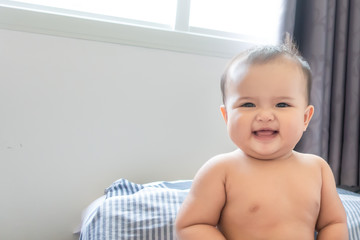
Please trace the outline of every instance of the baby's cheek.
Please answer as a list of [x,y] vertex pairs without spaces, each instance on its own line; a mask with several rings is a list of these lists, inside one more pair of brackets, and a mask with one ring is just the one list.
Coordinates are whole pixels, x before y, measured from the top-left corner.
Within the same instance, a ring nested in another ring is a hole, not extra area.
[[304,126],[303,122],[296,120],[298,121],[290,121],[287,125],[285,129],[287,129],[284,131],[287,131],[287,135],[289,135],[289,139],[290,138],[294,141],[298,142],[303,134],[304,130]]
[[243,134],[244,129],[236,125],[234,127],[234,125],[232,126],[228,126],[228,134],[231,140],[232,140],[238,147],[240,143],[241,145]]

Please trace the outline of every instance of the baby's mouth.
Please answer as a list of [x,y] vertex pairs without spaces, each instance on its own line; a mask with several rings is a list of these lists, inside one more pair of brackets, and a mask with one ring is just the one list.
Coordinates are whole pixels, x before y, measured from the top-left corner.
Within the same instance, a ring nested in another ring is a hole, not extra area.
[[278,134],[278,131],[276,130],[266,129],[263,129],[259,130],[253,131],[253,133],[255,136],[262,137],[270,137],[274,136]]

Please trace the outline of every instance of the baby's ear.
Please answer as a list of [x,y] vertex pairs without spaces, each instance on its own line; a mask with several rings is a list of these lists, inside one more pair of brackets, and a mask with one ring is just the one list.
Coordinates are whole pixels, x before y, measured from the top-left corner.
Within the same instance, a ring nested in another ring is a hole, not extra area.
[[304,115],[304,130],[305,132],[309,124],[311,119],[312,119],[314,112],[314,107],[313,105],[309,105],[306,109]]
[[227,125],[228,118],[226,109],[225,105],[221,105],[220,108],[222,115]]

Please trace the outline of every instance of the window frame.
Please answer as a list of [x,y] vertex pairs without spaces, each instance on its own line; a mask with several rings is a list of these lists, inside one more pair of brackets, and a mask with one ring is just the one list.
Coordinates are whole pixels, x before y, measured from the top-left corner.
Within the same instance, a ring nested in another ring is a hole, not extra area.
[[133,46],[166,50],[194,54],[225,58],[231,58],[239,52],[254,45],[254,42],[248,39],[242,41],[229,36],[220,37],[207,35],[206,32],[200,33],[193,32],[189,26],[190,0],[178,0],[177,5],[177,11],[175,29],[157,24],[151,24],[146,22],[134,21],[122,23],[121,18],[110,17],[93,14],[89,15],[79,12],[67,10],[63,12],[54,11],[55,8],[47,7],[39,9],[34,9],[28,4],[5,0],[0,0],[0,28],[10,30],[20,31],[72,38],[104,42]]

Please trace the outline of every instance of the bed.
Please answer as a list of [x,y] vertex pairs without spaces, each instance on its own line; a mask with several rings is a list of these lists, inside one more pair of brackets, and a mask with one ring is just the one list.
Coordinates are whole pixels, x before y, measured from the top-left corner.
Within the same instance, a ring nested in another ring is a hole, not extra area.
[[[175,240],[174,223],[177,211],[188,193],[192,182],[191,180],[172,181],[168,182],[162,181],[143,184],[137,184],[125,179],[119,179],[113,183],[105,190],[105,194],[97,199],[84,210],[82,217],[82,221],[80,235],[80,240],[103,240],[108,239],[119,240],[117,239],[126,240],[132,239],[137,240]],[[338,192],[346,211],[348,220],[349,236],[349,240],[360,240],[360,194],[355,193],[338,187]]]

